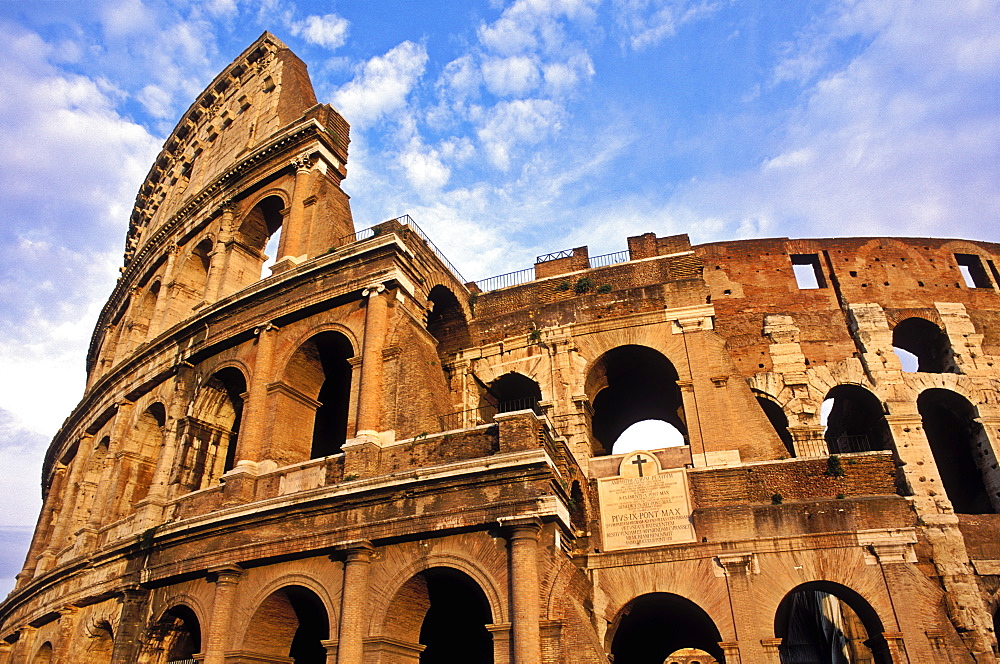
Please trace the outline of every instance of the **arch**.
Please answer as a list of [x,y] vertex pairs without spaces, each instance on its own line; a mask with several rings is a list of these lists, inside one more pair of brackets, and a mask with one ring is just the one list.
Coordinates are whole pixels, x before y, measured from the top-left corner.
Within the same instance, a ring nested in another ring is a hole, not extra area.
[[199,242],[184,258],[174,276],[170,296],[180,302],[174,310],[185,311],[191,309],[202,303],[205,299],[211,256],[214,250],[214,241],[210,238],[206,237]]
[[50,664],[53,660],[53,648],[51,642],[46,641],[39,647],[31,661],[32,664]]
[[997,458],[984,428],[979,420],[978,410],[967,398],[953,391],[941,388],[932,388],[922,391],[917,399],[917,408],[944,489],[956,513],[977,514],[996,513],[1000,507],[1000,473],[997,469]]
[[437,340],[437,353],[442,359],[471,344],[471,339],[467,319],[464,311],[453,291],[442,285],[435,285],[428,294],[428,310],[426,325],[426,330]]
[[885,412],[881,400],[866,388],[852,384],[842,384],[833,387],[826,395],[824,403],[831,402],[823,409],[829,408],[825,423],[826,428],[824,435],[830,454],[836,454],[894,449],[891,431],[885,418]]
[[[299,422],[312,424],[311,431],[304,432],[309,438],[291,442],[291,446],[301,452],[302,459],[323,457],[339,453],[348,436],[348,426],[353,370],[350,360],[356,355],[351,340],[340,331],[326,330],[314,335],[301,344],[287,361],[281,380],[289,390],[289,396],[285,398],[281,408]],[[306,398],[294,398],[296,394]]]
[[184,425],[183,445],[174,471],[175,477],[170,481],[190,490],[203,489],[235,466],[237,444],[244,404],[243,396],[247,391],[247,381],[245,375],[239,368],[228,366],[217,370],[199,389]]
[[668,358],[652,347],[636,345],[622,345],[607,351],[590,368],[584,385],[593,408],[591,429],[596,451],[605,454],[610,453],[616,440],[631,425],[644,420],[661,420],[678,430],[686,439],[687,431],[681,394],[678,384],[678,372]]
[[283,658],[290,657],[298,664],[324,664],[327,660],[326,648],[323,642],[330,638],[330,620],[326,605],[315,591],[302,585],[286,585],[266,596],[258,606],[248,624],[244,640],[243,650],[258,656]]
[[821,664],[851,664],[863,662],[878,664],[891,664],[892,658],[883,635],[885,630],[881,620],[871,604],[851,588],[830,581],[818,580],[800,584],[787,593],[776,609],[774,628],[776,637],[782,639],[779,651],[782,664],[812,663]]
[[481,396],[480,409],[484,421],[491,421],[494,414],[530,409],[538,411],[538,404],[542,398],[541,390],[537,382],[530,378],[517,372],[510,372],[501,376],[486,386]]
[[909,317],[897,323],[893,329],[892,346],[903,361],[903,355],[898,351],[902,350],[915,357],[917,365],[914,371],[929,373],[959,373],[954,360],[954,355],[949,338],[939,326],[929,320],[918,317]]
[[393,595],[383,626],[383,636],[404,644],[407,654],[398,661],[410,661],[425,664],[446,664],[459,661],[474,664],[493,663],[493,639],[487,628],[494,620],[489,601],[481,586],[469,575],[452,567],[436,566],[426,568],[410,577]]
[[195,654],[201,652],[201,625],[196,613],[186,604],[175,604],[162,613],[159,619],[148,628],[146,637],[143,641],[142,654],[140,660],[149,663],[162,661],[168,664],[193,660]]
[[129,506],[134,506],[147,495],[151,485],[156,462],[165,441],[166,410],[164,404],[157,401],[149,405],[137,418],[131,431],[125,448],[136,455],[131,472],[126,478],[124,495],[119,507],[119,515],[124,514]]
[[[274,191],[258,200],[242,219],[237,229],[236,238],[239,246],[243,251],[233,256],[238,258],[239,267],[243,272],[244,282],[240,285],[245,285],[259,278],[263,278],[266,264],[272,264],[279,252],[272,239],[278,240],[282,226],[284,213],[287,208],[287,200]],[[271,249],[273,256],[267,256],[265,250]],[[268,263],[268,258],[273,259]]]
[[757,390],[752,390],[757,402],[761,408],[791,457],[795,456],[794,442],[791,434],[788,428],[789,424],[786,414],[780,404],[768,395]]
[[84,660],[81,664],[110,664],[114,647],[114,635],[111,624],[104,620],[90,627],[88,631],[89,641],[83,651]]
[[618,613],[606,637],[607,647],[616,664],[644,664],[648,662],[664,662],[670,654],[683,648],[695,648],[706,651],[721,663],[725,663],[724,654],[719,644],[722,639],[715,622],[698,604],[682,596],[664,592],[654,592],[638,596],[627,602]]
[[129,322],[130,327],[129,340],[126,352],[130,352],[147,340],[154,330],[154,323],[152,319],[155,311],[161,288],[161,281],[157,278],[149,286],[141,296],[133,299],[135,306],[131,314]]

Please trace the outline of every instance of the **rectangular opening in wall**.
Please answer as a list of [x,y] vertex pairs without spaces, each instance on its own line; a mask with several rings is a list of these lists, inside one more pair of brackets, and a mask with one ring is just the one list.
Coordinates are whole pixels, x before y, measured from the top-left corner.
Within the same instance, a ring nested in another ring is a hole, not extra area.
[[998,269],[993,260],[987,260],[987,263],[990,269],[995,284],[1000,284],[1000,272],[998,272]]
[[826,287],[826,281],[821,270],[819,258],[818,254],[792,254],[790,256],[796,281],[799,289],[817,289]]
[[970,288],[991,288],[992,284],[984,268],[982,261],[978,255],[970,254],[960,254],[956,253],[955,258],[966,284]]

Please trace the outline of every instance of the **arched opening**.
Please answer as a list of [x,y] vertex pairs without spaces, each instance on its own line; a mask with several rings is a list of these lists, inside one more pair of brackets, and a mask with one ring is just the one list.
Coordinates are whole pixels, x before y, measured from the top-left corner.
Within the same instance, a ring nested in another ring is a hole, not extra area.
[[284,373],[284,382],[297,393],[313,401],[312,405],[301,398],[286,398],[283,408],[289,416],[285,421],[312,422],[308,440],[290,442],[293,449],[301,446],[309,451],[309,458],[319,458],[339,453],[347,437],[352,375],[350,360],[355,354],[352,344],[346,336],[338,332],[328,331],[312,337],[296,350],[289,362]]
[[396,661],[419,662],[423,664],[450,664],[454,662],[473,664],[490,664],[494,661],[492,637],[486,626],[492,623],[492,615],[486,595],[475,581],[464,573],[451,568],[435,567],[419,573],[406,582],[395,595],[387,613],[384,634],[400,643],[410,653]]
[[658,449],[667,447],[682,446],[686,444],[684,437],[673,425],[661,420],[642,420],[631,425],[621,434],[615,442],[612,449],[612,454],[625,454],[633,451]]
[[998,462],[983,426],[978,420],[978,411],[967,399],[949,390],[935,388],[926,390],[919,395],[917,403],[924,431],[929,443],[944,489],[956,513],[969,514],[995,513],[1000,503],[1000,473],[997,469]]
[[711,617],[700,607],[689,599],[670,593],[657,592],[643,595],[631,600],[620,612],[610,636],[610,651],[615,664],[661,664],[672,653],[685,648],[696,648],[707,652],[719,662],[725,663],[724,654],[719,644],[722,639],[719,631]]
[[230,255],[227,272],[232,272],[234,276],[232,292],[270,274],[269,268],[278,256],[280,232],[283,220],[284,202],[279,196],[271,195],[258,202],[242,221],[235,236],[236,242]]
[[161,662],[168,664],[187,664],[194,661],[194,656],[201,651],[201,628],[196,614],[187,606],[179,605],[167,610],[158,621],[149,628],[147,637],[144,641],[143,648],[146,659],[139,661]]
[[461,349],[469,346],[471,342],[468,326],[464,312],[454,293],[443,286],[439,285],[432,288],[428,296],[429,312],[427,316],[426,330],[437,340],[437,353],[443,359]]
[[53,660],[53,648],[50,642],[45,642],[38,650],[32,660],[32,664],[50,664]]
[[174,309],[182,312],[193,308],[202,303],[205,297],[211,255],[214,248],[214,243],[209,237],[199,243],[186,256],[175,277],[171,291],[171,297],[179,302]]
[[539,385],[534,380],[513,371],[502,376],[488,385],[481,397],[481,416],[484,421],[490,421],[494,414],[530,409],[538,412],[538,405],[542,397]]
[[793,439],[788,427],[788,420],[784,411],[780,405],[768,397],[760,393],[755,393],[756,399],[768,420],[784,445],[790,457],[795,457],[795,451]]
[[670,664],[717,664],[717,660],[708,653],[703,650],[695,648],[682,648],[670,654],[666,661]]
[[[892,345],[903,366],[903,371],[935,373],[957,372],[950,341],[945,333],[935,324],[923,318],[913,317],[901,321],[894,327]],[[917,367],[912,367],[915,360]]]
[[163,403],[156,402],[150,405],[138,418],[131,432],[130,439],[126,448],[136,453],[131,472],[126,475],[124,499],[119,506],[119,515],[123,514],[128,506],[134,506],[147,496],[153,478],[156,462],[161,452],[164,441],[166,413]]
[[824,423],[826,428],[824,434],[830,454],[838,454],[892,449],[892,438],[881,401],[876,396],[866,389],[856,385],[838,385],[829,391],[824,401],[824,412],[829,412]]
[[137,301],[128,323],[131,327],[129,334],[129,341],[127,351],[131,351],[147,340],[153,333],[155,329],[154,321],[152,320],[161,288],[160,280],[155,280]]
[[[323,642],[329,639],[329,618],[323,601],[311,590],[302,586],[292,585],[270,594],[254,613],[246,634],[244,650],[257,656],[284,658],[291,658],[295,664],[325,664],[327,660],[326,648]],[[269,661],[261,657],[261,661]]]
[[779,605],[775,618],[775,636],[782,639],[779,651],[782,664],[891,664],[891,656],[884,638],[882,622],[870,604],[851,589],[831,582],[817,581],[800,585],[787,594]]
[[183,449],[172,480],[188,490],[196,490],[209,486],[224,473],[233,469],[243,408],[243,396],[247,390],[247,382],[242,372],[233,367],[227,367],[214,374],[199,390],[185,424],[185,432]]
[[90,628],[88,642],[84,649],[84,659],[82,664],[110,664],[114,648],[113,632],[109,623],[104,621]]
[[685,438],[687,433],[681,392],[677,384],[678,374],[672,363],[658,351],[644,346],[626,345],[608,351],[594,364],[587,377],[586,390],[593,407],[591,426],[597,453],[609,454],[621,434],[632,425],[643,420],[659,420],[673,427]]

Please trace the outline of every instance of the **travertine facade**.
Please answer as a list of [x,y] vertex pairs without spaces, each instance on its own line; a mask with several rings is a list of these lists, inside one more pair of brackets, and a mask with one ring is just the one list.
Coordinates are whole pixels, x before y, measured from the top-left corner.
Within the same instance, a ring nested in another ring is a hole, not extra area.
[[[45,502],[18,586],[0,607],[0,663],[81,662],[329,663],[474,662],[694,662],[704,650],[719,662],[994,662],[1000,563],[1000,366],[1000,245],[933,239],[756,240],[690,246],[686,236],[628,238],[628,252],[591,258],[585,247],[541,257],[532,271],[467,284],[407,217],[356,232],[340,181],[346,176],[348,125],[331,106],[317,104],[303,63],[266,33],[211,84],[172,133],[137,197],[121,278],[101,316],[88,357],[88,390],[48,450],[43,477]],[[615,453],[614,442],[631,424],[656,419],[682,433],[685,445],[669,447],[653,435],[642,452]],[[917,356],[917,370],[904,371],[894,347]],[[277,261],[261,277],[268,240]]]

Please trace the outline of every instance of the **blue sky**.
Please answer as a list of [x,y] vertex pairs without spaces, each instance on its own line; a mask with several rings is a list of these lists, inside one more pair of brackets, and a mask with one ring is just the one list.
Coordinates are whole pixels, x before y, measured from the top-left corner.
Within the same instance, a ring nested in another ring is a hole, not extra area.
[[0,37],[6,45],[5,65],[0,71],[0,336],[0,502],[0,595],[10,589],[38,511],[40,461],[48,441],[82,394],[85,350],[99,308],[110,292],[119,267],[129,212],[140,182],[175,121],[207,83],[266,28],[306,60],[320,101],[333,103],[353,126],[347,189],[359,228],[409,212],[470,280],[530,266],[537,254],[588,244],[593,255],[623,249],[628,234],[688,232],[695,242],[770,236],[924,235],[1000,241],[1000,3],[966,0],[941,3],[870,0],[777,2],[766,0],[540,0],[435,2],[291,2],[287,0],[96,0],[0,3]]

